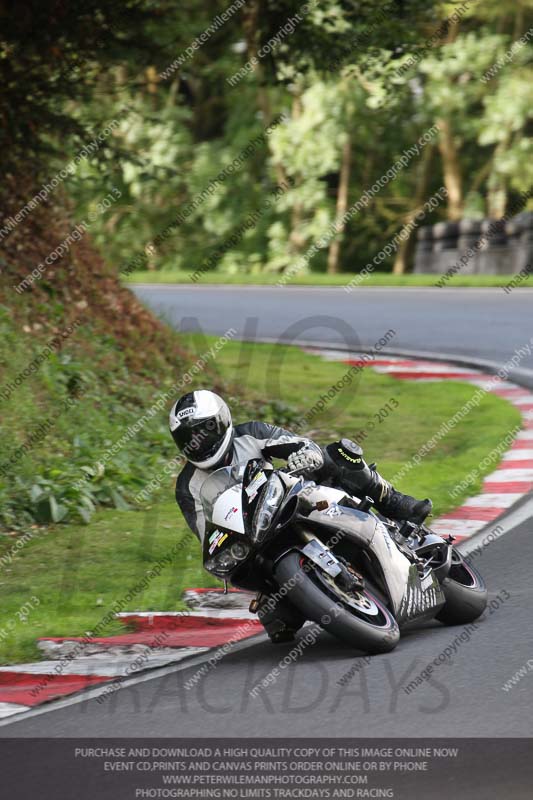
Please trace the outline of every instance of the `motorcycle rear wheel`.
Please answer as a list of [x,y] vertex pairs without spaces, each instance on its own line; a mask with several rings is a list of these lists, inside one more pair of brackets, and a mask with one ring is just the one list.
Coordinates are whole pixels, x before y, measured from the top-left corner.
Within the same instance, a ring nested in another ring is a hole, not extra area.
[[448,625],[461,625],[470,623],[479,618],[486,608],[488,600],[488,593],[482,577],[474,567],[467,563],[459,552],[453,549],[452,564],[449,574],[440,585],[447,601],[440,612],[436,615],[436,619]]
[[288,600],[309,620],[316,622],[329,633],[356,648],[371,654],[385,653],[395,649],[400,637],[399,627],[393,615],[367,588],[349,594],[341,587],[336,585],[335,580],[321,570],[298,552],[293,551],[285,555],[276,565],[273,573],[278,586],[286,588]]

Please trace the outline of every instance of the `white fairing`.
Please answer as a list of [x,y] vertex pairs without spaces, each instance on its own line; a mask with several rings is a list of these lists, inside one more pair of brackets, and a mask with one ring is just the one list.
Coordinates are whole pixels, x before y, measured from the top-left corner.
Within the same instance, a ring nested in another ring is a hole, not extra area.
[[213,506],[212,521],[217,527],[228,528],[238,533],[245,533],[242,515],[242,483],[230,488],[218,497]]
[[[336,489],[332,487],[327,487],[320,485],[317,487],[318,491],[318,495],[317,499],[327,499],[330,504],[336,504],[340,502],[346,496],[346,492]],[[356,502],[358,502],[355,497]]]
[[[370,517],[366,524],[374,524],[374,531],[370,530],[370,537],[367,545],[374,553],[382,567],[395,613],[399,612],[408,589],[411,564],[404,554],[400,552],[385,526],[380,520]],[[211,517],[213,524],[220,528],[229,529],[241,534],[245,533],[242,514],[242,482],[232,486],[218,496],[213,505]],[[334,488],[311,484],[306,489],[307,500],[311,503],[326,499],[330,505],[323,511],[315,511],[310,515],[317,515],[317,520],[324,516],[330,518],[330,523],[342,526],[343,509],[337,505],[347,493]],[[284,483],[289,486],[297,482],[296,478],[281,473]]]
[[[383,570],[395,612],[399,611],[403,599],[407,591],[410,568],[410,562],[397,548],[386,527],[381,521],[377,519],[375,533],[370,546],[378,558]],[[330,503],[337,503],[347,494],[334,488],[319,486],[320,497],[327,499]],[[352,498],[357,502],[357,498]]]
[[395,613],[399,611],[402,601],[407,590],[410,568],[410,561],[399,551],[383,523],[378,520],[376,524],[376,530],[371,544],[371,548],[380,561],[389,590]]
[[[369,545],[370,549],[374,552],[381,565],[393,605],[395,613],[399,611],[404,597],[408,589],[410,569],[410,562],[398,549],[385,526],[381,521],[376,519],[374,534]],[[330,487],[319,485],[306,491],[307,499],[311,502],[326,499],[330,504],[329,508],[320,514],[330,517],[332,522],[340,520],[343,511],[336,505],[347,493]],[[354,502],[359,502],[357,498],[353,497]]]

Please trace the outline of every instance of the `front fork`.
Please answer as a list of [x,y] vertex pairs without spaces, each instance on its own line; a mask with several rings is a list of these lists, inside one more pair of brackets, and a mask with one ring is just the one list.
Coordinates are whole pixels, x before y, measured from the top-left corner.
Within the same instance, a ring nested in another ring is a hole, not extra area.
[[[364,588],[364,582],[362,578],[351,571],[347,566],[343,559],[339,559],[318,537],[304,530],[300,534],[305,541],[305,545],[293,545],[289,550],[296,550],[302,553],[306,558],[317,566],[322,571],[330,576],[338,583],[340,587],[346,591],[356,591]],[[285,555],[286,551],[279,556],[277,560]]]

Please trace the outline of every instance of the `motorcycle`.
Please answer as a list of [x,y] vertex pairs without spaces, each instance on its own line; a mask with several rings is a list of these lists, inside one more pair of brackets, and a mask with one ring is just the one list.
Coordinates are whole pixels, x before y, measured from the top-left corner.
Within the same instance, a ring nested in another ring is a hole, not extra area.
[[372,498],[357,499],[336,488],[315,484],[297,473],[275,468],[266,461],[253,459],[244,464],[218,469],[202,484],[200,495],[206,521],[203,556],[205,570],[237,588],[259,592],[250,609],[257,612],[261,597],[284,598],[308,620],[316,622],[326,631],[357,649],[373,654],[391,651],[398,644],[401,630],[425,620],[435,619],[450,625],[471,623],[482,614],[487,604],[487,590],[480,575],[453,546],[453,536],[441,537],[424,525],[389,520],[371,511]]

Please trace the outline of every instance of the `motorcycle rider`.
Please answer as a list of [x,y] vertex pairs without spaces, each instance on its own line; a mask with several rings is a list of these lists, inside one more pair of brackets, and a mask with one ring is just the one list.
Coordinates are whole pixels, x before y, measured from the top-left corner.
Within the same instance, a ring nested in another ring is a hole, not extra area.
[[[253,421],[233,425],[230,409],[220,396],[210,390],[198,390],[187,393],[177,400],[171,408],[169,422],[171,434],[179,450],[188,461],[176,480],[176,500],[189,527],[202,543],[205,532],[205,520],[200,499],[200,487],[211,472],[221,467],[246,463],[249,459],[286,458],[289,470],[298,470],[319,483],[330,483],[357,497],[371,497],[377,510],[388,518],[422,523],[431,511],[432,504],[429,499],[419,501],[398,491],[379,474],[373,465],[368,466],[362,457],[363,451],[357,444],[347,439],[332,443],[323,449],[311,440],[265,422]],[[268,610],[259,616],[273,642],[289,641],[304,621],[288,603],[281,601],[274,611]]]

